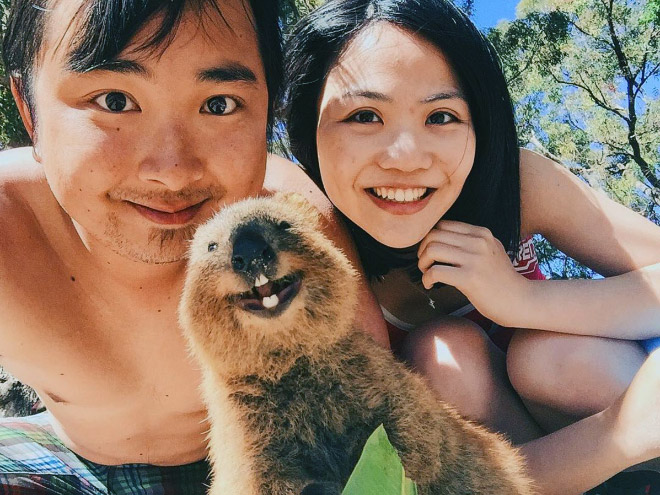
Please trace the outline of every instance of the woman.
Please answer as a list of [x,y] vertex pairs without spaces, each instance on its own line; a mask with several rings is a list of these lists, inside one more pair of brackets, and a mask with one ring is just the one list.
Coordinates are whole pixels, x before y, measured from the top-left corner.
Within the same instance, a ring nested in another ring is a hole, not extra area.
[[[660,228],[589,189],[561,167],[531,152],[518,150],[511,102],[496,54],[471,22],[449,3],[441,0],[330,0],[296,27],[288,46],[287,121],[292,150],[300,162],[346,218],[388,322],[411,331],[402,344],[401,354],[428,378],[438,393],[465,414],[509,435],[515,443],[522,443],[534,476],[547,493],[579,493],[629,465],[658,456],[658,431],[635,446],[636,455],[613,448],[594,449],[593,437],[612,438],[622,425],[619,420],[607,424],[623,402],[616,402],[647,358],[647,350],[637,342],[660,335]],[[537,233],[608,278],[597,281],[534,281],[516,271],[507,252],[520,253],[517,265],[537,275],[528,237]],[[485,317],[503,327],[536,329],[516,331],[505,355],[487,338]],[[632,438],[642,418],[627,413],[626,438]],[[459,316],[471,313],[470,303],[480,312],[469,315],[485,328]],[[545,430],[557,433],[533,441]],[[589,418],[564,428],[584,416]]]

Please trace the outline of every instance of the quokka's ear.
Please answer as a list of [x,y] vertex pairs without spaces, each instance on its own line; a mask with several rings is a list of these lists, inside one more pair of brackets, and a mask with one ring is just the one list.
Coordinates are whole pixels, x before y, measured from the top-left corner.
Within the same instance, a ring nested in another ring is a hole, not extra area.
[[318,227],[320,219],[318,210],[311,205],[303,195],[296,193],[288,193],[278,192],[272,197],[281,202],[301,216],[304,221],[306,226],[311,227]]

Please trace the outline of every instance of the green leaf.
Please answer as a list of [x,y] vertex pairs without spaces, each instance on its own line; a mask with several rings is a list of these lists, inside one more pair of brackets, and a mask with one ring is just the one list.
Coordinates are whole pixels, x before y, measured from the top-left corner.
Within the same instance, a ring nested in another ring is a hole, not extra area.
[[396,451],[389,441],[383,425],[380,425],[366,442],[363,452],[344,490],[341,495],[417,495],[417,487],[410,479],[406,477],[404,468]]

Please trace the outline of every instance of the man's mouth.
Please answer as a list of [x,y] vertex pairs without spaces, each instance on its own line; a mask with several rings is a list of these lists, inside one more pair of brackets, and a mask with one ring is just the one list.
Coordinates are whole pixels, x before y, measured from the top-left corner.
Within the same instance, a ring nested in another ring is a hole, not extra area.
[[255,281],[255,285],[251,290],[241,293],[236,296],[239,306],[245,310],[258,315],[267,317],[279,315],[297,295],[299,293],[302,283],[302,277],[301,273],[293,273],[272,282],[261,273]]
[[392,187],[375,187],[367,189],[367,190],[371,195],[379,199],[390,202],[403,204],[408,203],[413,203],[424,199],[434,192],[436,189],[425,187],[399,188]]
[[190,223],[194,218],[202,207],[208,200],[206,199],[202,201],[188,206],[184,205],[156,205],[148,206],[128,201],[126,202],[130,205],[144,217],[153,222],[163,225],[184,225]]

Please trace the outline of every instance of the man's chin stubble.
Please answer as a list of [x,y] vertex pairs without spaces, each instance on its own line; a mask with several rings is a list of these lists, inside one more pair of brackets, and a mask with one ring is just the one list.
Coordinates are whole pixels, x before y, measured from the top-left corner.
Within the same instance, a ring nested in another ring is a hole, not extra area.
[[105,234],[108,241],[108,245],[116,254],[134,261],[150,264],[166,264],[180,262],[186,258],[189,243],[193,236],[197,227],[195,224],[184,227],[173,229],[152,228],[148,233],[145,244],[131,242],[123,235],[113,228],[108,229]]

